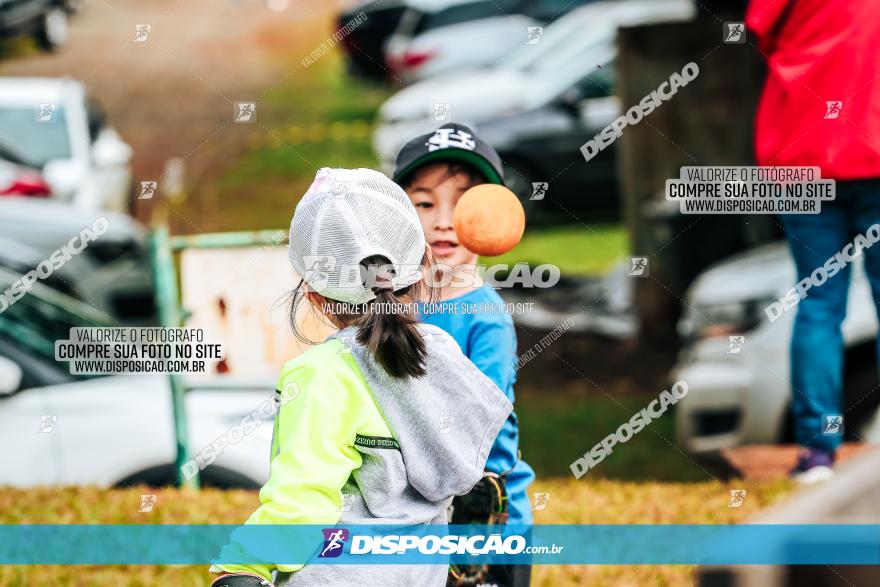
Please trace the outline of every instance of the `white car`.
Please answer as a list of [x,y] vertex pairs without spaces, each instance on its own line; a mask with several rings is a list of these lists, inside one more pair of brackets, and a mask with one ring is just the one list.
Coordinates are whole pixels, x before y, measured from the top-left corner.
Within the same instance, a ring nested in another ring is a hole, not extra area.
[[[100,315],[72,299],[37,283],[31,291],[0,314],[0,442],[6,448],[0,474],[0,486],[33,487],[43,485],[91,485],[106,487],[142,483],[155,486],[175,483],[177,472],[175,434],[168,375],[86,377],[70,375],[67,363],[54,361],[54,340],[67,339],[70,326],[99,326]],[[218,438],[228,438],[230,429],[274,396],[273,380],[238,381],[219,378],[201,381],[185,396],[190,455],[203,450]],[[260,487],[268,477],[272,420],[260,418],[252,432],[229,444],[203,472],[203,484],[221,487]],[[16,276],[0,268],[0,289],[5,290]]]
[[408,9],[403,14],[397,28],[388,41],[385,50],[386,64],[395,77],[407,83],[458,70],[491,65],[516,46],[521,45],[527,40],[529,28],[539,24],[536,20],[519,12],[522,0],[410,0]]
[[132,190],[131,167],[132,149],[109,124],[97,101],[88,94],[82,83],[65,78],[6,78],[0,78],[0,147],[31,168],[41,170],[43,179],[51,187],[52,197],[86,209],[99,209],[128,212]]
[[[676,440],[690,453],[715,459],[722,450],[745,444],[791,441],[789,410],[792,393],[790,374],[790,343],[796,309],[791,309],[771,323],[763,310],[796,284],[795,266],[786,242],[775,242],[736,256],[708,269],[691,286],[685,298],[685,311],[679,329],[686,343],[671,377],[688,382],[689,393],[676,404]],[[847,313],[842,329],[846,349],[845,406],[845,429],[865,440],[880,441],[880,419],[875,416],[880,397],[877,391],[877,371],[875,345],[878,330],[876,312],[860,257],[852,267]]]
[[[570,102],[573,98],[587,126],[601,128],[619,115],[619,102],[614,95],[578,100],[578,88],[588,76],[596,75],[598,65],[609,71],[616,55],[616,36],[618,27],[691,19],[697,11],[689,0],[624,0],[592,3],[572,11],[547,27],[537,44],[519,46],[490,69],[469,70],[424,81],[403,89],[385,102],[379,110],[377,127],[373,139],[373,146],[385,171],[390,171],[397,152],[408,140],[437,128],[448,120],[468,125],[479,132],[481,123],[492,120],[503,115],[533,111],[557,100]],[[435,118],[436,103],[449,105],[446,120]],[[482,138],[497,148],[492,136]]]

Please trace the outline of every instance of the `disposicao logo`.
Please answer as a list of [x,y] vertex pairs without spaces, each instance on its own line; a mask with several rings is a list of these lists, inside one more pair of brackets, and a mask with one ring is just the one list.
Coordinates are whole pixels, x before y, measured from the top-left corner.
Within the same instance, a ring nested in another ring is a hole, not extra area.
[[333,528],[322,530],[324,537],[324,545],[322,550],[319,555],[319,558],[333,558],[338,557],[342,554],[344,545],[349,537],[349,531],[346,529],[338,529]]

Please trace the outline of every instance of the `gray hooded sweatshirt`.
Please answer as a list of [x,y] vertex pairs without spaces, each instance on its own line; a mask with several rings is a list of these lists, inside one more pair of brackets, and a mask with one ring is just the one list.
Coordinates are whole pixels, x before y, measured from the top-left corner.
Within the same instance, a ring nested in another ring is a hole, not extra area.
[[[420,323],[428,350],[425,376],[417,378],[392,378],[376,361],[366,348],[356,341],[356,328],[347,328],[329,337],[325,345],[337,340],[342,343],[341,353],[350,353],[355,365],[346,368],[359,370],[397,446],[388,439],[377,441],[360,436],[352,442],[362,459],[361,467],[353,470],[341,490],[344,506],[338,525],[372,524],[407,525],[447,523],[447,510],[454,496],[468,493],[481,477],[491,446],[513,407],[498,387],[463,355],[455,340],[440,328]],[[308,564],[294,572],[276,571],[275,582],[277,586],[392,587],[444,587],[448,568],[438,565],[358,565]]]

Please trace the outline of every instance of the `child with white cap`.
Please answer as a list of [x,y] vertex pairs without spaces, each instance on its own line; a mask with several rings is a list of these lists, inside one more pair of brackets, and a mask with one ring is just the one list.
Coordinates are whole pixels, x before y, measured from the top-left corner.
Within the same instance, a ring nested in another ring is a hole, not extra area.
[[[294,294],[291,316],[304,298],[340,331],[284,365],[278,384],[281,406],[275,417],[270,478],[260,492],[261,505],[249,518],[246,524],[302,524],[331,526],[447,524],[447,510],[454,496],[467,493],[481,478],[493,442],[513,407],[502,391],[464,356],[450,336],[437,327],[420,323],[415,309],[427,291],[420,268],[432,264],[418,215],[405,192],[383,174],[367,169],[322,169],[296,209],[291,223],[289,253],[293,269],[304,279]],[[239,587],[267,585],[358,587],[379,586],[444,586],[448,567],[441,565],[282,564],[219,564],[210,569],[221,574],[212,584]],[[220,556],[223,561],[246,547],[233,541]],[[315,556],[328,556],[318,541]],[[241,560],[260,559],[258,554]]]

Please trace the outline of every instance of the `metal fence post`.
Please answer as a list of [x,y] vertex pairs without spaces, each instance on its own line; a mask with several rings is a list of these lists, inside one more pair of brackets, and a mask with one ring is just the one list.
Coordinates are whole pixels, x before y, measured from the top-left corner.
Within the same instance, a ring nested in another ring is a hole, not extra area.
[[[179,327],[183,325],[183,313],[180,308],[177,281],[177,273],[174,263],[168,228],[166,225],[160,225],[153,230],[150,237],[151,264],[155,291],[155,299],[161,327]],[[169,374],[176,442],[176,461],[178,485],[182,487],[199,488],[198,469],[191,478],[184,475],[183,466],[189,461],[188,444],[188,436],[185,401],[185,391],[182,378],[179,374]]]

